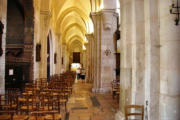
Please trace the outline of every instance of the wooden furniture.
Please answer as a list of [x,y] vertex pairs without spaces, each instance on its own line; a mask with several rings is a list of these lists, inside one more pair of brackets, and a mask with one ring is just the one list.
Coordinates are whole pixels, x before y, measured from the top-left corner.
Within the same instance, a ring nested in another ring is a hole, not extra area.
[[129,105],[125,106],[125,120],[144,120],[144,106],[142,105]]
[[41,111],[34,111],[30,113],[30,116],[28,120],[44,120],[44,113]]
[[13,100],[13,96],[9,94],[1,94],[0,97],[0,120],[12,120],[13,116],[16,112],[17,108],[17,102],[15,97]]
[[73,85],[75,77],[75,74],[70,72],[65,72],[65,73],[58,75],[54,75],[50,77],[50,81],[48,82],[46,78],[41,78],[38,80],[32,83],[27,83],[24,89],[21,93],[20,90],[15,88],[11,88],[6,91],[7,94],[0,95],[0,120],[60,120],[62,119],[61,112],[61,106],[63,106],[66,112],[66,106],[68,99],[72,93]]
[[16,111],[6,110],[0,110],[0,120],[13,120],[13,115],[14,115]]
[[112,94],[113,100],[116,96],[117,102],[119,102],[120,90],[120,83],[115,81],[113,81],[112,84]]

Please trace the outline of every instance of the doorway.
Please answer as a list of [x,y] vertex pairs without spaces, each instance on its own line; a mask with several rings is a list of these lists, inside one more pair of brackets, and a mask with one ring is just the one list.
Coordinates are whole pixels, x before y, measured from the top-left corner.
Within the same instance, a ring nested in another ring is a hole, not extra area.
[[80,63],[80,52],[73,52],[73,63]]

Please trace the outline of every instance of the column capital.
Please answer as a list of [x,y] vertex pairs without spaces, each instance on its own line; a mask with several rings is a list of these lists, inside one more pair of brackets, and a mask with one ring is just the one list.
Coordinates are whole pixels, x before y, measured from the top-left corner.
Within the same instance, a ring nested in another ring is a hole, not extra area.
[[94,34],[87,34],[85,35],[88,41],[88,43],[89,43],[94,40]]
[[52,16],[50,11],[46,10],[41,10],[40,13],[41,19],[46,22],[48,23],[50,21],[51,17]]
[[40,15],[43,15],[51,17],[52,14],[51,13],[49,10],[41,10],[40,13]]
[[97,16],[100,16],[100,12],[91,12],[90,14],[91,20],[92,18],[93,23],[95,23]]
[[118,17],[118,13],[116,13],[114,9],[102,9],[104,10],[100,11],[101,15],[103,19],[102,18],[103,21],[104,29],[108,30],[112,29],[113,23],[113,19]]
[[88,40],[88,41],[94,38],[94,34],[87,34],[85,35]]
[[89,43],[85,43],[84,46],[86,47],[86,51],[89,46]]

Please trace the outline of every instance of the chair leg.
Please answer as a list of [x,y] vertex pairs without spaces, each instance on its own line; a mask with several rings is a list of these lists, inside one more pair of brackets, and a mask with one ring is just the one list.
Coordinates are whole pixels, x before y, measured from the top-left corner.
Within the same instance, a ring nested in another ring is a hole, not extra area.
[[65,112],[67,112],[66,101],[65,103]]

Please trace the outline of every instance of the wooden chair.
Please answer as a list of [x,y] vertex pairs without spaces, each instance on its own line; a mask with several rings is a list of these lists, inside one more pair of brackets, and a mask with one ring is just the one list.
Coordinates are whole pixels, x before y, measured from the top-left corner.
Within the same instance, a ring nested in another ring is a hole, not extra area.
[[56,111],[46,111],[48,112],[43,112],[46,114],[44,118],[44,120],[61,120],[62,118],[61,114]]
[[13,115],[14,115],[16,111],[6,110],[2,111],[1,109],[0,112],[0,120],[13,120]]
[[44,120],[44,112],[42,111],[35,111],[31,112],[28,120]]
[[13,116],[16,112],[16,109],[14,109],[14,105],[16,105],[17,108],[17,103],[13,103],[12,101],[12,97],[9,96],[11,95],[6,94],[4,95],[0,95],[0,120],[12,120]]
[[125,120],[144,120],[144,106],[142,105],[129,105],[125,106]]
[[21,114],[17,114],[13,116],[13,120],[28,120],[29,118],[29,116],[27,115]]
[[113,100],[116,96],[117,98],[120,90],[120,85],[116,82],[113,81],[111,84],[112,84],[112,94]]
[[54,95],[51,93],[44,95],[44,97],[40,100],[42,100],[41,103],[41,109],[38,111],[43,113],[41,114],[45,114],[44,115],[43,119],[46,120],[61,120],[60,107],[60,105],[58,99],[59,99],[58,94],[54,94]]
[[39,108],[39,111],[49,111],[53,109],[53,103],[50,93],[46,92],[45,93],[47,94],[41,94],[40,97],[41,104]]
[[17,114],[13,116],[13,120],[28,120],[29,118],[29,113],[36,110],[37,108],[37,102],[39,102],[39,101],[36,97],[38,96],[27,94],[21,94],[23,95],[19,95],[18,100],[18,105],[19,107],[18,112],[19,110],[18,114]]

